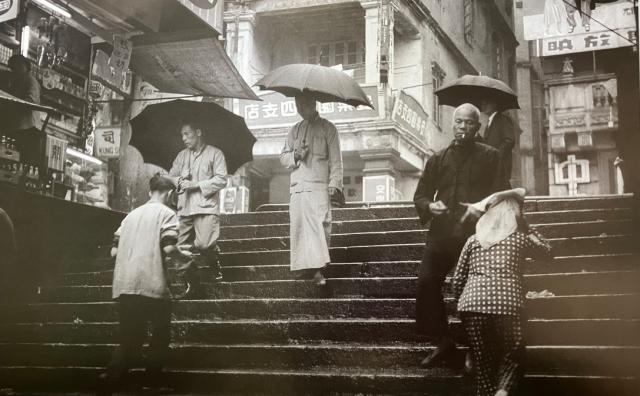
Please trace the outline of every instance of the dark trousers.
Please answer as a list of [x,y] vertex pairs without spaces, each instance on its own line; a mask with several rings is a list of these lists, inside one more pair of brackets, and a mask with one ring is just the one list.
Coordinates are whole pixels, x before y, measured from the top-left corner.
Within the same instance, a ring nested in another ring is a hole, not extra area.
[[498,390],[504,389],[511,395],[522,378],[525,353],[525,349],[521,316],[516,316],[462,312],[461,316],[471,350],[477,373],[476,382],[476,396],[494,396]]
[[417,286],[416,309],[416,324],[418,333],[426,335],[436,340],[448,335],[447,313],[442,290],[446,276],[455,266],[465,242],[465,238],[452,238],[440,240],[427,240],[424,255],[420,268]]
[[107,374],[109,378],[117,382],[127,373],[130,368],[142,363],[142,348],[147,336],[147,328],[149,324],[151,335],[147,357],[144,365],[151,380],[156,381],[161,373],[168,353],[170,340],[171,307],[169,300],[158,299],[135,295],[121,295],[117,300],[117,307],[119,318],[119,345],[114,352],[108,367]]

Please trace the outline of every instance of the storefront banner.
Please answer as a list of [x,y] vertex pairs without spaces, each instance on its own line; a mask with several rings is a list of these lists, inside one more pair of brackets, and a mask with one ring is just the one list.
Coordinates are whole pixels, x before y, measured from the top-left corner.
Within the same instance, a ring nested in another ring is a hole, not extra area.
[[428,115],[418,101],[403,91],[400,91],[395,103],[391,119],[399,124],[403,128],[420,140],[425,142],[427,131],[427,122],[429,117]]
[[632,42],[636,42],[636,33],[635,28],[628,28],[624,29],[619,29],[614,32],[608,31],[597,33],[587,33],[575,35],[570,35],[563,38],[550,38],[537,40],[536,56],[545,56],[562,55],[574,53],[617,48],[627,46],[631,46]]
[[[580,35],[586,33],[600,34],[609,30],[606,28],[615,29],[635,28],[634,4],[632,0],[620,0],[614,3],[608,4],[597,3],[595,9],[590,11],[589,4],[592,0],[584,0],[580,2],[572,0],[523,0],[524,12],[523,24],[525,40],[547,39],[551,38],[560,39],[572,35]],[[581,15],[577,3],[584,6],[587,14]],[[587,25],[590,31],[585,30]],[[589,19],[588,13],[592,14]],[[573,31],[570,26],[574,26]]]
[[16,18],[18,13],[19,7],[19,0],[0,0],[0,23],[8,21]]
[[94,152],[96,157],[101,158],[119,158],[121,129],[118,127],[97,127],[94,132]]
[[[256,129],[263,128],[286,127],[290,126],[301,120],[297,112],[294,98],[288,97],[276,92],[267,92],[259,95],[263,102],[240,100],[238,114],[244,118],[248,127]],[[374,109],[364,106],[355,107],[342,103],[318,103],[318,111],[321,116],[333,122],[348,121],[358,121],[378,119],[379,115],[378,110],[379,102],[377,86],[362,86],[363,90],[373,105]]]
[[143,35],[132,38],[134,46],[131,61],[131,68],[161,91],[179,93],[189,95],[202,95],[216,97],[236,98],[257,100],[255,93],[242,78],[217,37],[211,33],[210,29],[203,29],[196,32],[190,30],[164,33],[156,35]]

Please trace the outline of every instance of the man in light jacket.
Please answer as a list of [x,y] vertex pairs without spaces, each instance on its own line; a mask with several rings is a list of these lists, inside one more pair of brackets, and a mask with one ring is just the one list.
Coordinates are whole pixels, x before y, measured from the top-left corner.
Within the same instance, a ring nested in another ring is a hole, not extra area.
[[[182,126],[180,132],[186,148],[179,153],[173,163],[170,174],[178,188],[178,214],[180,222],[178,245],[191,245],[200,254],[201,258],[214,272],[216,280],[221,280],[222,276],[219,258],[220,251],[217,244],[220,233],[219,209],[219,191],[226,186],[227,169],[225,156],[221,150],[205,143],[201,126],[186,121]],[[187,290],[183,298],[200,297],[202,293],[198,271],[197,261],[193,261],[179,269],[184,273],[184,278],[187,284]]]
[[336,127],[329,121],[320,117],[316,109],[316,100],[311,94],[305,93],[295,98],[297,110],[303,120],[292,128],[288,135],[280,158],[282,165],[291,170],[290,193],[290,210],[291,270],[299,272],[301,277],[310,277],[312,273],[317,284],[324,285],[326,282],[322,271],[330,262],[329,250],[331,230],[331,214],[330,197],[343,187],[343,169],[339,137]]

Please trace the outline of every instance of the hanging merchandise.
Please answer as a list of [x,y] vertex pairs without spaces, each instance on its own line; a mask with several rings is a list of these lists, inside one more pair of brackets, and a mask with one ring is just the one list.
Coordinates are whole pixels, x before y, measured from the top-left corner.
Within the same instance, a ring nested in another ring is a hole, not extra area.
[[69,56],[69,35],[67,25],[54,16],[40,18],[37,28],[39,38],[45,40],[44,44],[37,45],[37,56],[38,66],[46,68],[60,66],[68,60]]

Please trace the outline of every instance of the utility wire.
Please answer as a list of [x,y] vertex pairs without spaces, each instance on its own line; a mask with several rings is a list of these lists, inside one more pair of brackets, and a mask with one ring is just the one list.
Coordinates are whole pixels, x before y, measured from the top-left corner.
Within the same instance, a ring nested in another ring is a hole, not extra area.
[[[575,4],[570,2],[566,0],[562,0],[564,3],[579,11],[580,15],[585,15],[590,19],[598,24],[622,38],[633,45],[637,45],[637,43],[630,40],[626,37],[598,20],[594,18],[590,15],[582,12]],[[633,4],[634,8],[635,8],[635,3]]]
[[185,95],[183,96],[168,97],[160,98],[136,99],[119,99],[99,100],[92,101],[95,103],[106,103],[127,101],[130,102],[137,102],[158,101],[167,100],[167,101],[171,100],[189,98],[199,97],[206,98],[216,98],[212,96],[202,95]]

